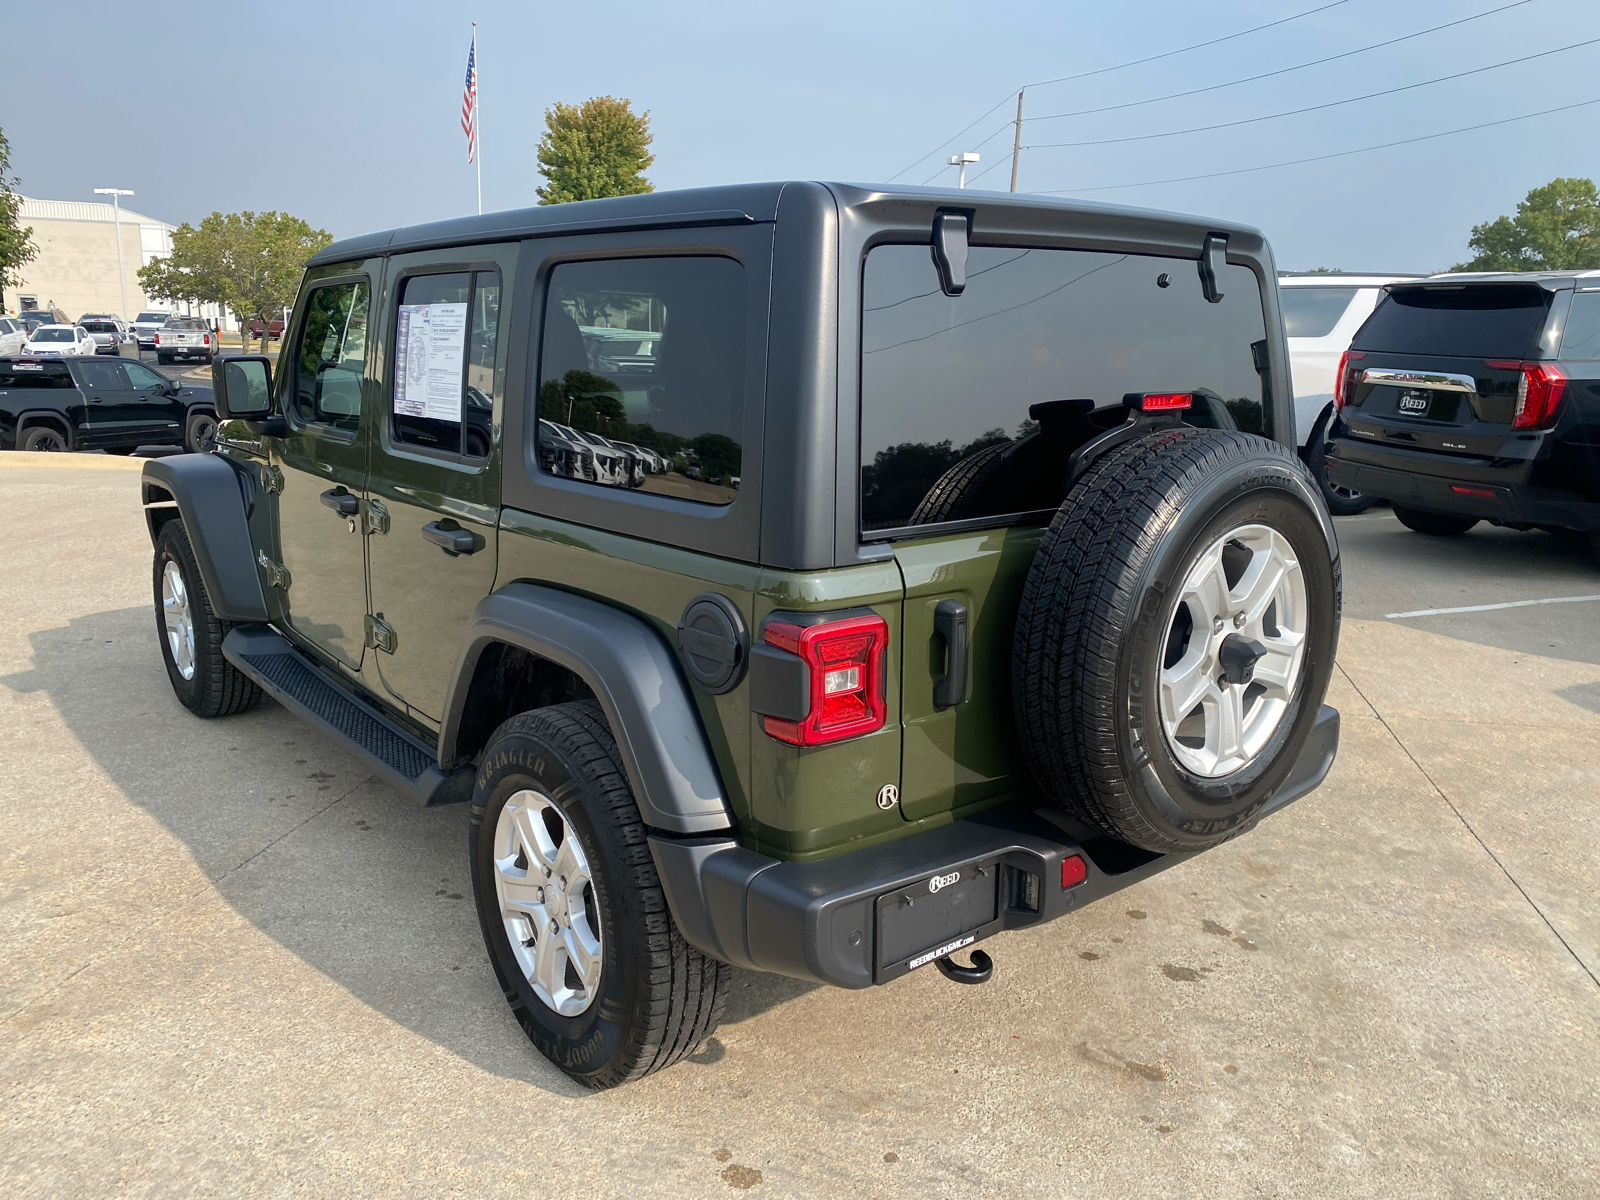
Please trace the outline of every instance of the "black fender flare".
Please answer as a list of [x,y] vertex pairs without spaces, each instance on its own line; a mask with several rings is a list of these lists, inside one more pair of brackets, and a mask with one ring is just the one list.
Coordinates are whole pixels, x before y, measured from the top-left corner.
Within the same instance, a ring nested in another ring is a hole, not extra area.
[[726,831],[735,823],[696,705],[674,655],[661,635],[642,619],[600,601],[538,584],[513,582],[478,603],[467,629],[447,698],[439,741],[439,763],[453,763],[466,705],[481,654],[495,642],[515,646],[571,670],[593,691],[609,722],[645,825],[673,834],[702,834]]
[[24,433],[30,428],[41,425],[55,427],[66,436],[69,451],[79,449],[78,432],[67,415],[59,410],[42,408],[22,411],[15,417],[14,432],[14,448],[20,449]]
[[158,537],[161,521],[151,505],[160,502],[159,492],[175,501],[186,529],[214,612],[228,622],[266,622],[269,615],[258,569],[253,557],[247,513],[254,485],[231,460],[216,454],[184,454],[148,460],[143,467],[141,489],[147,523],[153,545]]

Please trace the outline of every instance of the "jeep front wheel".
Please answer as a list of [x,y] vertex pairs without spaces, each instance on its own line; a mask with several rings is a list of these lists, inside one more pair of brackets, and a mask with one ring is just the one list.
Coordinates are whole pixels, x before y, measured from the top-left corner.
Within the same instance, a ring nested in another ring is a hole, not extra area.
[[476,904],[488,953],[514,1015],[539,1052],[574,1079],[596,1089],[617,1086],[673,1064],[704,1042],[721,1019],[731,969],[685,943],[668,909],[635,800],[620,766],[614,739],[598,704],[585,700],[543,708],[511,718],[495,732],[478,771],[471,816],[471,862]]
[[1317,485],[1301,462],[1284,447],[1244,433],[1174,429],[1148,435],[1104,456],[1073,488],[1042,539],[1020,602],[1013,666],[1014,703],[1024,751],[1045,791],[1078,816],[1112,836],[1144,849],[1165,853],[1203,850],[1247,829],[1293,769],[1317,718],[1332,671],[1339,615],[1339,567]]
[[157,541],[153,572],[157,632],[166,669],[177,699],[195,715],[206,718],[235,714],[254,707],[262,699],[262,690],[223,656],[222,643],[232,626],[214,613],[182,520],[171,520],[162,526]]

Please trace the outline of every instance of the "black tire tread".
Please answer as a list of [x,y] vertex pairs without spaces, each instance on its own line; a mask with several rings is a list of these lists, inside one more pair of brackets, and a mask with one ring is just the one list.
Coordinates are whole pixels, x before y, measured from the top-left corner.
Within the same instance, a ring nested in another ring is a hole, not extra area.
[[197,656],[196,680],[200,685],[199,706],[187,705],[196,715],[207,719],[237,714],[255,707],[263,697],[262,689],[230,663],[222,653],[222,642],[233,626],[215,615],[182,520],[175,518],[162,527],[158,540],[154,572],[157,629],[165,660],[166,633],[160,607],[162,565],[164,552],[168,551],[179,561],[184,573],[195,621],[197,643],[203,639],[208,652]]
[[700,952],[684,941],[671,916],[647,840],[647,831],[618,756],[616,741],[598,702],[582,700],[536,709],[508,719],[496,733],[493,742],[508,734],[521,734],[555,743],[580,770],[611,827],[600,835],[615,837],[627,874],[613,884],[626,889],[633,902],[645,915],[649,986],[637,1002],[631,1024],[632,1036],[603,1076],[583,1080],[594,1087],[615,1087],[671,1066],[700,1047],[722,1021],[733,968]]
[[1013,666],[1014,706],[1025,752],[1047,792],[1110,835],[1150,849],[1192,849],[1169,839],[1146,818],[1134,802],[1117,748],[1115,699],[1118,692],[1119,650],[1135,617],[1132,582],[1179,510],[1170,497],[1186,477],[1213,472],[1245,457],[1270,452],[1309,477],[1297,455],[1260,437],[1236,432],[1175,428],[1136,439],[1102,457],[1074,487],[1047,529],[1027,579],[1019,608]]
[[1332,414],[1328,413],[1319,418],[1307,443],[1305,461],[1322,494],[1325,503],[1331,514],[1338,516],[1358,515],[1373,507],[1377,498],[1358,494],[1354,500],[1335,491],[1327,479],[1326,466],[1326,430],[1332,419]]

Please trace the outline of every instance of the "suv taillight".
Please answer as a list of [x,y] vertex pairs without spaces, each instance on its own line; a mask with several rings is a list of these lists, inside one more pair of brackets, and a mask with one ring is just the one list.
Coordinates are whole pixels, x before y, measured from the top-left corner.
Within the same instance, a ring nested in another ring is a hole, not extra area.
[[1558,407],[1569,378],[1561,368],[1552,363],[1493,360],[1484,360],[1492,368],[1518,371],[1520,375],[1517,391],[1517,400],[1511,427],[1515,429],[1543,429],[1554,424]]
[[1334,404],[1336,412],[1341,412],[1354,392],[1356,381],[1351,378],[1351,374],[1360,369],[1352,367],[1351,363],[1365,358],[1365,353],[1346,350],[1340,357],[1334,382]]
[[800,657],[809,669],[809,708],[805,716],[793,721],[768,715],[763,717],[764,732],[778,740],[801,746],[821,745],[856,737],[881,729],[886,721],[885,682],[887,627],[884,618],[865,614],[804,626],[769,620],[762,633],[767,644]]

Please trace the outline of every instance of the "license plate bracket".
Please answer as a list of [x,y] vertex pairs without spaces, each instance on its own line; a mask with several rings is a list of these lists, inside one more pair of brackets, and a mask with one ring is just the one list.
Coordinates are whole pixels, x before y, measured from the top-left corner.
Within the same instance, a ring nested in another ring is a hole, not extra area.
[[1396,409],[1401,415],[1426,417],[1433,401],[1433,393],[1428,389],[1405,388],[1401,390]]
[[881,894],[877,899],[876,967],[879,982],[928,964],[945,946],[954,949],[988,935],[1000,922],[1000,859],[966,863]]

